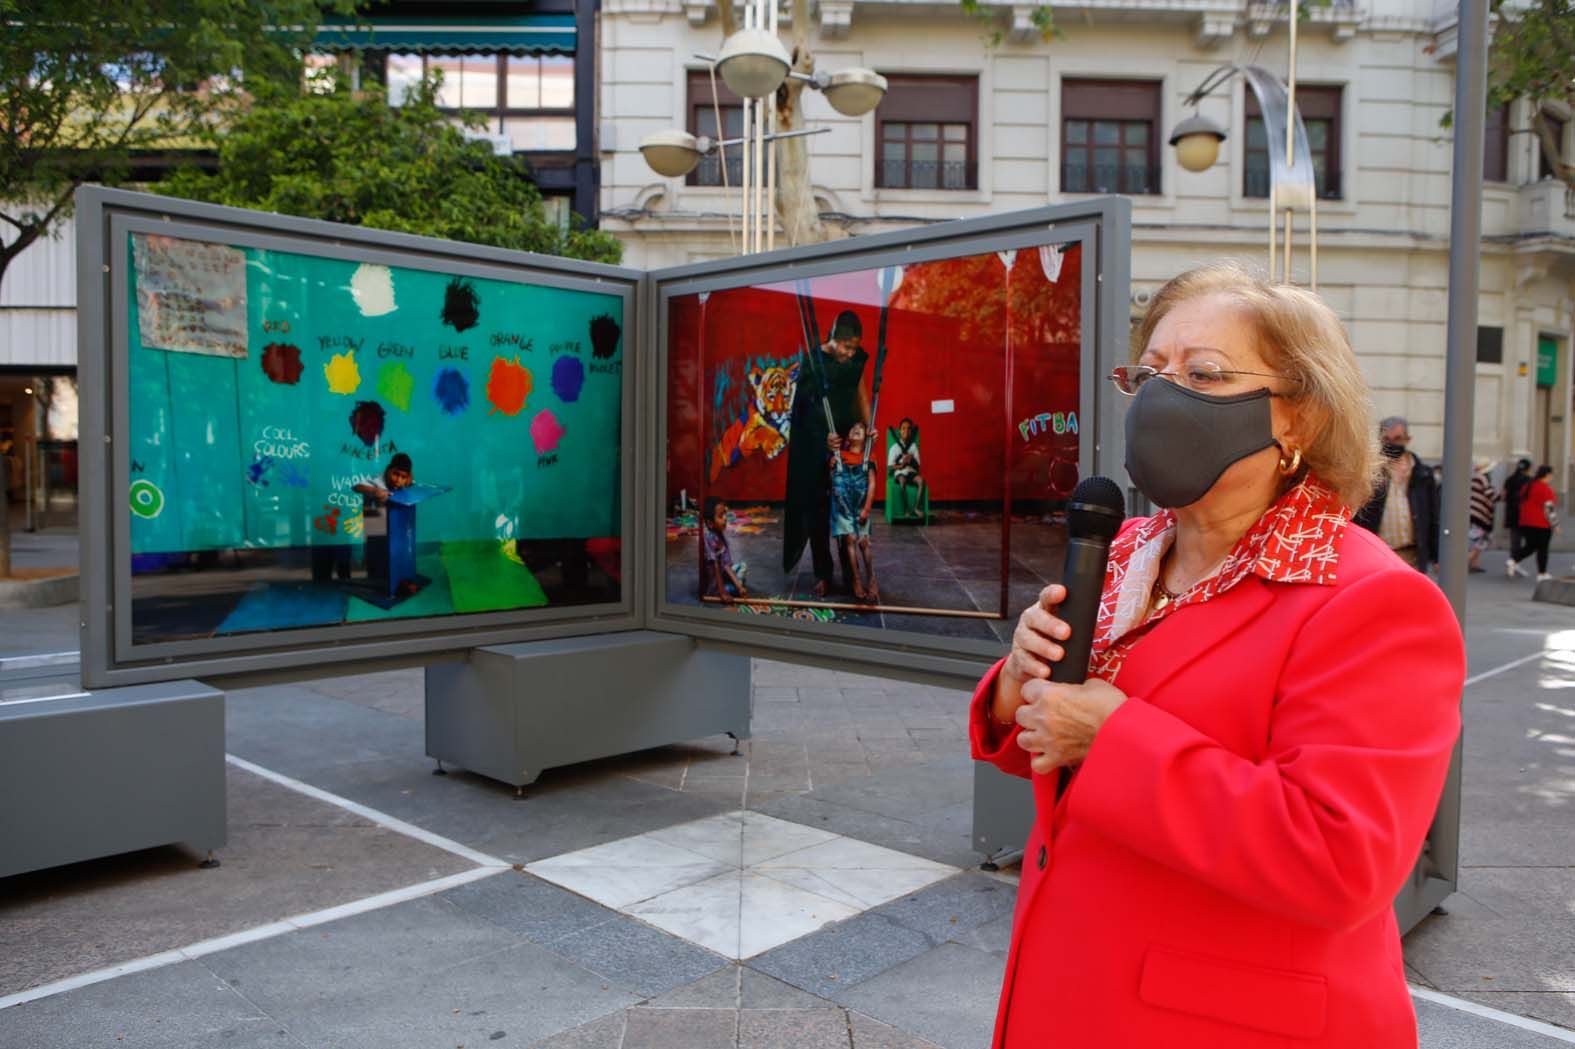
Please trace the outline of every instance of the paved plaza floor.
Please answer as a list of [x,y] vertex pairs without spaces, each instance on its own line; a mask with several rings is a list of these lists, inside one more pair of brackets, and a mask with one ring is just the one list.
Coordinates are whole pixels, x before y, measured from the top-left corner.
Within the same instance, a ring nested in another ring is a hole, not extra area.
[[[546,772],[525,794],[458,769],[437,777],[425,754],[421,672],[391,672],[238,690],[228,694],[229,841],[213,871],[180,847],[154,850],[0,880],[0,1048],[13,1049],[211,1046],[358,1049],[733,1047],[977,1049],[987,1044],[1009,935],[1016,872],[982,873],[970,844],[972,768],[966,752],[965,693],[769,662],[755,663],[753,737],[736,757],[724,736]],[[1575,1041],[1575,608],[1531,603],[1529,583],[1472,576],[1460,891],[1405,939],[1406,956],[1426,1049],[1554,1047]],[[0,659],[74,648],[74,614],[47,610],[2,613]]]

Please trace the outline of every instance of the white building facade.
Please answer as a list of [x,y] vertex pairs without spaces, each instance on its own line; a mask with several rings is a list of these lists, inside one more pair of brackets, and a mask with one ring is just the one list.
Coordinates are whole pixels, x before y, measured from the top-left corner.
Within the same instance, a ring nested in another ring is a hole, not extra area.
[[[1203,102],[1200,111],[1230,130],[1217,165],[1200,175],[1183,171],[1165,141],[1192,90],[1224,62],[1253,63],[1285,76],[1288,36],[1285,9],[1233,0],[1088,0],[1053,7],[1063,37],[1045,43],[1029,22],[1032,5],[999,8],[999,43],[956,7],[895,0],[821,0],[811,11],[810,46],[820,69],[867,66],[888,77],[892,88],[874,114],[843,118],[813,91],[804,94],[807,122],[832,129],[810,139],[812,181],[826,221],[847,235],[1075,200],[1091,189],[1127,193],[1133,202],[1133,315],[1165,279],[1196,263],[1229,255],[1261,269],[1268,263],[1266,152],[1252,94],[1238,77]],[[1441,124],[1454,94],[1454,6],[1427,0],[1369,0],[1363,6],[1316,8],[1298,29],[1298,98],[1319,172],[1319,290],[1347,323],[1382,415],[1406,415],[1420,455],[1441,455],[1452,132]],[[1575,296],[1575,194],[1548,173],[1530,125],[1530,102],[1488,114],[1475,429],[1477,453],[1499,460],[1523,454],[1571,476],[1571,342]],[[659,177],[636,148],[643,134],[675,126],[704,134],[716,127],[709,79],[695,52],[715,52],[722,38],[716,9],[708,0],[607,0],[602,16],[599,114],[602,226],[623,238],[631,265],[654,267],[731,255],[728,214],[738,209],[738,191],[724,192],[715,162],[684,180]],[[1565,157],[1575,156],[1570,112],[1547,109],[1561,124]],[[1306,283],[1305,215],[1296,234],[1298,283]]]

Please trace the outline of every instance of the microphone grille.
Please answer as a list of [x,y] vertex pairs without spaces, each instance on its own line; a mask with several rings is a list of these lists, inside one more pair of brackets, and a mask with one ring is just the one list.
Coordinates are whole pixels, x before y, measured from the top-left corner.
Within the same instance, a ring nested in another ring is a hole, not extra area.
[[1113,539],[1125,518],[1124,499],[1120,488],[1111,478],[1095,475],[1084,479],[1076,486],[1068,505],[1068,525],[1071,538]]

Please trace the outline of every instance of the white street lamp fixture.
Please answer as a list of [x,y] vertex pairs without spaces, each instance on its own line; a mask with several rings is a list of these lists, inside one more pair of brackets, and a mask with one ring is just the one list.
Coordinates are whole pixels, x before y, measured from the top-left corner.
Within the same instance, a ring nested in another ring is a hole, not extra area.
[[852,68],[829,74],[816,74],[812,83],[823,92],[829,104],[840,114],[852,117],[861,116],[872,110],[882,101],[888,85],[885,77],[866,68]]
[[711,151],[713,144],[708,138],[698,137],[681,130],[663,130],[644,136],[640,142],[639,149],[648,165],[657,173],[666,177],[684,177],[696,167],[703,156]]
[[757,28],[746,28],[736,32],[725,40],[717,61],[717,70],[730,89],[745,100],[763,98],[775,92],[787,76],[791,65],[789,54],[776,34]]
[[1227,136],[1225,130],[1219,124],[1200,114],[1196,113],[1177,124],[1169,139],[1169,144],[1175,148],[1178,161],[1185,170],[1195,173],[1205,171],[1217,161],[1221,144]]

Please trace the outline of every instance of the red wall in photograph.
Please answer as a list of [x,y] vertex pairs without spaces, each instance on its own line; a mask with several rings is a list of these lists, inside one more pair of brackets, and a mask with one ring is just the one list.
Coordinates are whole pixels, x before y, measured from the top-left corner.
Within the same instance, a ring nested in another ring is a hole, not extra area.
[[[887,358],[881,371],[874,455],[884,481],[885,431],[906,416],[919,425],[922,466],[935,502],[998,502],[1003,498],[1004,463],[1011,462],[1014,498],[1064,496],[1076,480],[1081,264],[1076,245],[1048,256],[1033,247],[1014,253],[1009,277],[1005,257],[993,253],[907,266],[888,309]],[[794,365],[805,338],[793,284],[780,284],[675,298],[670,306],[668,490],[671,503],[684,488],[693,500],[703,493],[741,502],[780,502],[785,491],[787,456],[759,426],[749,427],[755,395],[749,378]],[[847,308],[859,317],[866,352],[865,387],[871,389],[876,370],[880,313],[878,270],[865,270],[815,279],[810,283],[820,339],[827,340],[836,315]],[[745,430],[749,450],[735,451]]]

